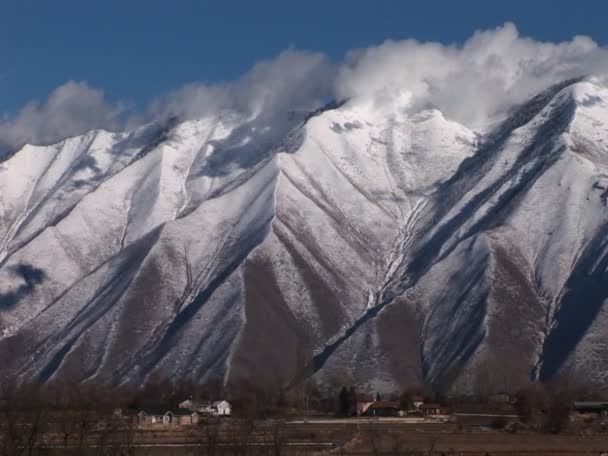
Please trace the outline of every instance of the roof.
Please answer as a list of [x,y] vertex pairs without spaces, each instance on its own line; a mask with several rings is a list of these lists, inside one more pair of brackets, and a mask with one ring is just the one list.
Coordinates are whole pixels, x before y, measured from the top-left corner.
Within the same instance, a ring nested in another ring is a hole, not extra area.
[[575,401],[574,403],[574,407],[577,408],[608,408],[608,402],[594,401]]
[[194,412],[188,409],[182,408],[172,408],[167,411],[167,412],[172,414],[175,416],[185,415],[189,416],[197,412]]
[[422,409],[437,409],[441,408],[441,405],[436,403],[424,403],[419,407]]
[[191,416],[194,412],[188,409],[168,407],[162,406],[151,406],[149,407],[145,407],[141,409],[137,409],[129,412],[129,414],[136,414],[144,413],[149,416],[162,416],[167,414],[171,414],[175,416],[184,415]]
[[162,405],[153,405],[144,407],[138,409],[138,412],[143,411],[145,414],[150,415],[164,415],[170,408],[166,406]]
[[221,405],[225,405],[230,406],[230,404],[229,402],[225,400],[220,400],[222,401],[216,401],[211,404],[215,407],[217,407]]
[[392,408],[399,409],[401,404],[397,401],[390,401],[382,400],[380,401],[376,401],[371,404],[368,409],[373,409]]

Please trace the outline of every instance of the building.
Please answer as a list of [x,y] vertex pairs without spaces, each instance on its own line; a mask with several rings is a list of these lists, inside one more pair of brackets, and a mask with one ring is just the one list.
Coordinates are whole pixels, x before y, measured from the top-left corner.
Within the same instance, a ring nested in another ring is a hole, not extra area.
[[211,407],[215,412],[214,414],[218,416],[230,416],[231,414],[231,405],[228,401],[224,400],[220,401],[213,402],[213,403]]
[[178,404],[180,408],[189,410],[193,412],[196,412],[200,415],[225,416],[231,416],[231,405],[227,400],[216,401],[212,403],[208,402],[203,402],[195,401],[188,399]]
[[142,410],[139,410],[134,413],[129,414],[133,422],[140,425],[157,425],[161,424],[166,426],[171,425],[190,425],[197,424],[199,420],[199,416],[198,412],[182,408],[170,409],[162,407],[149,407]]
[[134,421],[138,424],[156,424],[163,423],[163,417],[167,411],[167,408],[163,406],[149,406],[151,407],[146,407],[140,410],[137,410],[134,416]]
[[420,412],[425,415],[441,415],[442,413],[442,409],[440,405],[435,403],[424,403],[419,406],[419,408]]
[[420,395],[414,395],[410,398],[413,406],[416,410],[419,410],[421,405],[424,404],[424,397]]
[[189,410],[193,412],[197,412],[202,415],[211,415],[215,414],[215,410],[210,402],[202,401],[196,401],[189,399],[178,404],[178,407]]
[[178,409],[174,411],[171,411],[172,415],[172,423],[177,424],[182,426],[187,425],[193,425],[197,424],[199,420],[199,416],[198,412],[185,409]]
[[374,395],[369,394],[358,394],[357,397],[356,411],[358,416],[364,414],[367,410],[375,401]]
[[369,416],[375,416],[394,417],[400,415],[400,405],[399,401],[387,401],[379,400],[381,401],[376,401],[369,405],[365,411],[364,415]]
[[594,413],[604,415],[608,415],[608,402],[592,401],[574,401],[574,408],[577,412],[582,413]]

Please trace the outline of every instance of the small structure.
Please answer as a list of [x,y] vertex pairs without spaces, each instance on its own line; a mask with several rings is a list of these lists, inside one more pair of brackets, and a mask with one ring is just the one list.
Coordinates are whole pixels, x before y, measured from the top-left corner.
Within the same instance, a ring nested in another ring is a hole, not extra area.
[[137,420],[138,424],[157,424],[165,422],[163,418],[168,409],[163,406],[152,406],[144,408],[137,413]]
[[420,395],[415,395],[411,397],[411,402],[413,406],[416,410],[419,410],[421,405],[424,404],[424,397]]
[[173,422],[177,422],[178,419],[177,418],[172,411],[167,411],[162,417],[162,423],[165,425],[167,425]]
[[181,409],[185,409],[196,412],[200,415],[225,416],[231,416],[231,404],[225,400],[216,401],[212,403],[195,401],[191,399],[184,400],[178,404]]
[[364,414],[367,416],[378,416],[391,417],[399,416],[400,410],[400,406],[399,401],[385,401],[381,400],[374,402],[369,406]]
[[216,415],[216,410],[211,403],[207,402],[203,403],[201,403],[197,404],[195,410],[204,415]]
[[193,412],[187,409],[179,408],[167,410],[163,416],[162,423],[166,425],[188,425],[197,424],[199,416],[197,412]]
[[605,416],[608,415],[608,402],[594,401],[574,401],[574,408],[577,412],[582,413],[593,413],[600,414]]
[[152,423],[152,418],[145,411],[141,410],[137,411],[130,411],[126,414],[131,418],[131,422],[135,424],[141,424]]
[[358,416],[365,414],[368,409],[375,401],[374,396],[370,394],[357,394],[356,412]]
[[230,416],[231,414],[231,405],[228,401],[224,400],[222,400],[220,401],[213,402],[212,406],[211,406],[213,411],[214,410],[216,415],[221,416]]
[[439,404],[433,403],[424,403],[419,406],[420,413],[421,412],[425,415],[440,415],[442,411],[441,407]]
[[172,415],[172,423],[180,425],[193,425],[198,423],[199,419],[199,414],[195,411],[191,411],[187,409],[178,409],[174,411],[171,411]]
[[[205,401],[195,401],[188,399],[178,404],[179,408],[187,409],[193,412],[196,412],[200,415],[219,415],[218,411],[217,404],[224,402],[229,406],[230,404],[225,401],[220,401],[212,403]],[[225,406],[222,406],[224,412],[225,410]]]
[[158,407],[149,407],[129,414],[133,422],[140,425],[156,425],[160,424],[165,425],[188,425],[197,424],[199,420],[199,414],[195,411],[193,412],[185,408],[170,409]]

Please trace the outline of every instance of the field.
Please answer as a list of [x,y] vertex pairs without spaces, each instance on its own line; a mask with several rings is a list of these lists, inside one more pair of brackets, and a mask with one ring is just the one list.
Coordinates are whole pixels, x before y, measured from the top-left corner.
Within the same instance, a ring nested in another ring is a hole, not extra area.
[[[166,429],[138,431],[132,443],[131,453],[139,456],[174,455],[270,455],[274,456],[317,455],[361,456],[366,455],[467,455],[471,456],[514,455],[524,456],[557,455],[595,455],[608,454],[608,435],[547,435],[532,433],[508,433],[475,426],[460,427],[452,423],[413,423],[398,419],[379,419],[371,420],[343,419],[276,422],[269,420],[257,422],[245,431],[243,422],[236,420],[223,420],[220,432],[212,439],[201,434],[183,429]],[[57,448],[44,450],[40,454],[54,455],[69,454],[84,454]],[[89,454],[96,454],[92,448]]]
[[533,433],[508,433],[476,427],[467,427],[460,429],[454,424],[416,424],[400,422],[394,419],[348,423],[324,422],[314,422],[296,425],[299,431],[307,430],[321,436],[327,433],[335,433],[342,427],[346,434],[352,436],[352,440],[333,452],[353,455],[362,454],[427,454],[432,450],[435,454],[492,455],[599,455],[603,452],[608,452],[608,435],[583,436],[579,435],[545,435]]

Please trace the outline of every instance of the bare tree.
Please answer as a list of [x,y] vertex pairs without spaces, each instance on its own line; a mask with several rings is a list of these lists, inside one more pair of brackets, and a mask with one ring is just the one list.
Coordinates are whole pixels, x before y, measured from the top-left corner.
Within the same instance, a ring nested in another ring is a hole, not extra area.
[[220,431],[220,422],[218,418],[207,417],[206,419],[199,421],[197,431],[198,431],[199,453],[208,456],[213,456],[217,453]]
[[134,434],[132,424],[125,421],[120,415],[110,414],[101,418],[96,424],[94,433],[95,437],[94,444],[97,454],[101,456],[119,456],[133,454],[134,450],[133,440]]
[[273,456],[281,456],[285,445],[285,441],[284,422],[281,420],[274,420],[272,426],[272,440]]
[[40,443],[47,424],[48,406],[47,398],[43,397],[41,388],[37,385],[18,386],[8,381],[0,385],[0,453],[7,456],[20,455],[32,455]]
[[433,456],[435,453],[435,448],[439,441],[439,436],[435,434],[434,434],[429,437],[428,442],[428,448],[427,453],[429,456]]
[[545,386],[541,384],[533,384],[518,391],[516,395],[516,407],[518,414],[523,420],[527,424],[536,429],[540,429],[542,427],[544,420],[544,416],[548,408],[549,398]]
[[248,452],[250,446],[252,442],[252,437],[255,431],[255,420],[250,418],[246,418],[239,420],[237,432],[235,436],[235,441],[233,445],[233,451],[236,456],[245,456]]

